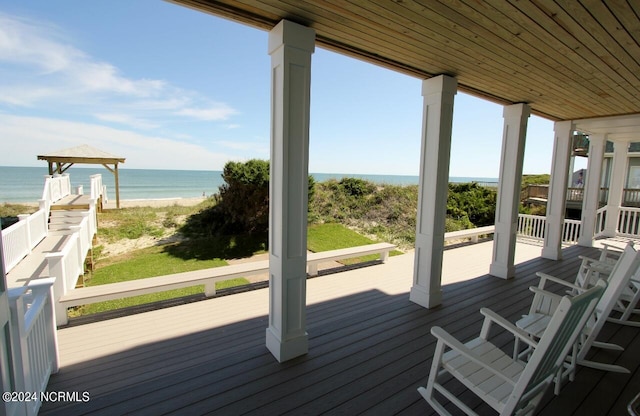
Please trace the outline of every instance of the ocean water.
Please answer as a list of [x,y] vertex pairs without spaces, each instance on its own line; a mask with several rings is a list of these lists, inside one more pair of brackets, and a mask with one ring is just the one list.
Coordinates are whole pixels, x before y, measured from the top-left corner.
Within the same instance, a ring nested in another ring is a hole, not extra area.
[[[157,170],[141,169],[119,169],[120,195],[121,200],[187,198],[209,196],[218,192],[218,188],[224,183],[220,171]],[[42,196],[44,179],[48,172],[46,167],[0,167],[0,203],[9,202],[37,202]],[[114,175],[103,167],[77,167],[73,166],[67,172],[70,176],[72,189],[80,185],[88,192],[90,175],[101,174],[103,182],[107,187],[107,195],[110,200],[115,200],[115,190]],[[312,173],[317,182],[346,177],[355,177],[382,184],[407,185],[418,184],[418,176],[390,175],[367,175]],[[496,178],[451,177],[450,182],[497,182]]]

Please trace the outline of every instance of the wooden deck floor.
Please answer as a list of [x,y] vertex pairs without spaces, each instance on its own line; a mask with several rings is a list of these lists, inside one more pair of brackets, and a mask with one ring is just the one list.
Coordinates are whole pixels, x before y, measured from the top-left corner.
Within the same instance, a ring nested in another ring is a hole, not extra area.
[[[537,283],[535,272],[542,271],[572,280],[579,264],[578,254],[591,254],[596,250],[570,246],[565,251],[565,259],[558,262],[537,258],[518,264],[516,278],[506,281],[483,274],[473,279],[444,286],[444,305],[429,311],[408,301],[413,259],[411,255],[394,257],[386,264],[308,280],[307,324],[310,348],[307,355],[279,365],[264,345],[268,306],[266,289],[59,330],[62,369],[50,379],[48,391],[89,392],[90,401],[44,403],[41,415],[118,414],[216,414],[225,415],[328,414],[415,415],[434,414],[415,389],[426,383],[435,343],[428,330],[435,325],[441,326],[463,341],[477,334],[481,324],[480,307],[488,307],[513,321],[527,310],[532,296],[526,288]],[[632,373],[627,375],[580,369],[576,381],[566,386],[559,397],[548,396],[540,415],[625,415],[627,403],[640,391],[640,329],[607,324],[600,339],[619,343],[625,347],[624,353],[605,353],[601,358],[626,366]],[[487,408],[478,403],[479,414],[494,414]]]

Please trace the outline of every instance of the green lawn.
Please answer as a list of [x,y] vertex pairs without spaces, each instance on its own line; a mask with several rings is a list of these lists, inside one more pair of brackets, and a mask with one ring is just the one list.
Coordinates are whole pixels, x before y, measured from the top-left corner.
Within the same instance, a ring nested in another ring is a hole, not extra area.
[[[92,286],[157,276],[223,266],[228,264],[225,259],[236,258],[241,252],[243,256],[265,252],[264,245],[250,239],[239,240],[238,239],[218,239],[202,240],[170,245],[149,247],[127,254],[111,264],[103,265],[86,278],[85,285]],[[375,243],[376,242],[339,224],[330,224],[311,225],[308,230],[308,249],[315,252],[344,248]],[[93,304],[80,307],[70,311],[70,317],[101,312],[163,300],[203,293],[204,286],[193,287]],[[241,278],[216,283],[216,289],[238,286],[248,284],[248,280]],[[345,264],[351,264],[379,259],[377,254],[341,261]]]
[[[338,223],[328,223],[309,226],[307,247],[309,251],[318,252],[345,248],[376,243],[374,241]],[[348,259],[340,260],[341,263],[348,265],[379,259],[378,254],[371,255]]]

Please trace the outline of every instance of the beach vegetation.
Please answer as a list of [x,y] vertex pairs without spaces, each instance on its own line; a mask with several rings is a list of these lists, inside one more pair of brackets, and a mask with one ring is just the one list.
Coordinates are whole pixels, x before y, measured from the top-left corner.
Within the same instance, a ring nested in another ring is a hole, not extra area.
[[[415,242],[415,234],[417,213],[418,185],[379,185],[360,179],[346,178],[339,181],[331,180],[316,184],[315,196],[310,208],[309,223],[316,224],[337,222],[380,241],[387,241],[406,249],[412,248]],[[494,224],[497,193],[495,189],[481,186],[475,183],[450,184],[447,203],[447,216],[445,224],[445,232]]]
[[0,221],[1,229],[7,228],[18,221],[18,215],[25,214],[30,214],[36,212],[39,207],[35,206],[20,204],[4,203],[0,205]]
[[[268,171],[265,163],[228,165],[225,177],[226,188],[225,197],[210,198],[196,207],[128,208],[99,214],[99,236],[107,247],[111,242],[145,236],[154,241],[153,246],[142,249],[131,249],[117,255],[110,254],[106,248],[98,247],[97,251],[104,254],[98,257],[96,270],[86,277],[86,285],[94,285],[155,276],[226,265],[235,260],[267,252],[268,231],[250,227],[250,232],[230,232],[236,228],[216,229],[217,220],[210,221],[212,213],[229,194],[231,188],[240,190],[239,194],[227,199],[230,206],[240,205],[242,201],[253,200],[247,205],[254,206],[261,200],[266,205],[259,208],[259,212],[268,212]],[[383,241],[395,243],[403,250],[414,248],[419,186],[382,185],[355,178],[317,182],[310,178],[309,218],[307,248],[315,252],[349,247]],[[445,231],[451,231],[492,224],[495,214],[496,190],[474,184],[451,184],[449,190]],[[85,314],[161,300],[194,295],[202,296],[203,286],[77,308],[76,314]],[[220,282],[217,288],[249,284],[247,279]],[[375,260],[377,256],[342,261],[346,264]],[[247,218],[256,218],[255,214],[246,213]],[[257,189],[248,189],[249,184]]]
[[[224,182],[219,188],[219,192],[214,197],[214,204],[189,218],[183,228],[183,232],[205,236],[249,234],[264,235],[268,232],[269,212],[269,160],[252,159],[246,162],[238,162],[230,161],[225,164],[222,175]],[[308,179],[309,201],[314,197],[315,179],[310,175]]]
[[482,186],[476,183],[450,183],[447,204],[447,215],[455,220],[466,222],[468,219],[470,227],[465,228],[480,227],[494,224],[497,194],[495,189]]
[[522,189],[526,189],[528,185],[542,185],[550,183],[550,174],[526,174],[522,176]]

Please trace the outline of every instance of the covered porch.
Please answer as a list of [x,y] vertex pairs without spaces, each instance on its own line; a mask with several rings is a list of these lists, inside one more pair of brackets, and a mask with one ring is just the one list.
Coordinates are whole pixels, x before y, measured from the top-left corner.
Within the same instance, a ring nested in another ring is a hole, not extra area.
[[[637,69],[640,58],[640,44],[636,30],[640,11],[632,4],[537,2],[455,2],[384,1],[350,2],[173,0],[181,4],[268,30],[272,90],[270,200],[270,288],[251,294],[230,297],[234,305],[216,309],[230,300],[218,299],[59,331],[62,355],[60,372],[51,378],[48,391],[89,392],[91,401],[44,403],[42,414],[116,413],[137,410],[141,413],[299,414],[318,413],[422,414],[432,411],[414,390],[427,376],[434,345],[429,328],[441,324],[462,340],[478,332],[480,307],[489,307],[512,321],[529,308],[529,290],[539,270],[571,280],[577,271],[579,254],[592,254],[595,235],[618,235],[621,224],[637,224],[637,218],[620,221],[623,165],[614,168],[606,208],[598,209],[600,175],[605,142],[614,141],[616,154],[623,155],[629,141],[640,141],[640,86]],[[387,265],[306,281],[306,248],[311,58],[316,45],[363,59],[422,79],[423,114],[415,253],[392,259]],[[505,105],[495,233],[485,271],[466,282],[447,284],[443,279],[444,228],[454,102],[458,89]],[[543,247],[535,247],[543,256],[518,264],[516,246],[519,195],[528,119],[531,113],[556,121],[548,204]],[[610,374],[581,369],[576,380],[561,395],[546,402],[541,414],[622,414],[638,386],[638,330],[608,325],[603,336],[626,347],[624,353],[610,358],[631,369],[631,375]],[[576,131],[589,135],[591,148],[578,246],[562,249],[563,229],[572,140]],[[8,327],[8,309],[0,309],[1,324]]]
[[[489,307],[513,322],[527,311],[532,298],[527,286],[538,284],[535,272],[542,271],[573,281],[580,261],[577,255],[594,255],[597,249],[573,246],[563,249],[563,260],[554,261],[538,257],[539,247],[518,243],[516,279],[497,279],[487,274],[487,260],[491,255],[491,242],[444,251],[444,305],[431,309],[422,308],[408,299],[414,257],[410,254],[391,257],[387,263],[308,280],[308,306],[309,353],[281,364],[274,360],[264,343],[264,329],[268,321],[268,288],[59,330],[61,369],[50,381],[48,391],[89,392],[89,402],[44,403],[40,415],[115,414],[303,414],[434,414],[416,390],[427,378],[436,340],[428,332],[433,325],[441,326],[463,341],[478,333],[481,323],[480,307]],[[618,343],[626,349],[621,353],[605,352],[601,360],[626,366],[632,374],[617,374],[581,368],[575,381],[567,385],[557,397],[549,394],[540,415],[623,415],[629,401],[639,392],[640,378],[640,334],[638,329],[607,323],[600,339]],[[480,406],[476,409],[480,414],[494,414],[491,409]],[[466,267],[455,267],[464,258]]]

